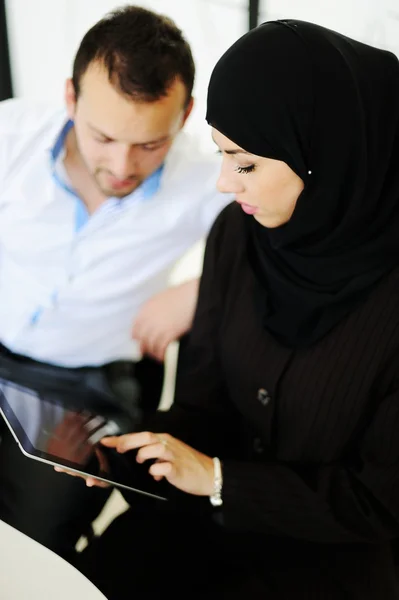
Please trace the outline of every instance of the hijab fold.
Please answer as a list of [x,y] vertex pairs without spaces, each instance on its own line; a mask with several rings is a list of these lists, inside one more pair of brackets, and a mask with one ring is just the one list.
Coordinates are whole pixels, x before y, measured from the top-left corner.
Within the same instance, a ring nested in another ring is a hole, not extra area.
[[289,223],[274,229],[264,228],[252,217],[246,216],[250,261],[261,287],[264,325],[281,342],[291,347],[310,345],[321,338],[365,299],[378,282],[399,263],[399,62],[393,54],[371,47],[319,26],[301,21],[285,20],[264,23],[241,38],[222,56],[213,71],[208,89],[207,122],[249,153],[284,161],[306,184]]

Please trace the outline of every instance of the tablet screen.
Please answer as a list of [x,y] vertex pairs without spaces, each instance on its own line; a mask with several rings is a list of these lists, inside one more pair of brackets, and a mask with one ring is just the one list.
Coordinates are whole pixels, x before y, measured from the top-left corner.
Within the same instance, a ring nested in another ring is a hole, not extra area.
[[[132,486],[132,472],[128,469],[112,469],[111,452],[98,443],[104,436],[126,434],[134,429],[131,417],[118,406],[112,405],[105,407],[103,403],[97,408],[91,400],[90,409],[79,410],[71,404],[69,399],[59,394],[40,394],[31,389],[0,378],[0,408],[11,430],[26,455],[94,476],[132,490],[154,495],[150,490],[153,486],[152,478],[141,470],[138,474],[141,485],[148,479],[148,489],[138,489]],[[138,465],[135,469],[140,470]]]

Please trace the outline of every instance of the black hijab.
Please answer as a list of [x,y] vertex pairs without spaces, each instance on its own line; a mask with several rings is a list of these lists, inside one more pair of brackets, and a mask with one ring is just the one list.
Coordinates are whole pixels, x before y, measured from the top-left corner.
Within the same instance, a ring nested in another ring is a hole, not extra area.
[[241,38],[222,56],[213,71],[208,90],[207,122],[236,144],[253,154],[285,161],[306,184],[289,223],[274,229],[263,228],[253,217],[245,216],[249,232],[250,261],[262,286],[265,327],[281,342],[292,347],[309,345],[321,338],[367,296],[380,279],[399,263],[399,62],[393,54],[373,48],[316,25],[299,21],[290,20],[264,23]]

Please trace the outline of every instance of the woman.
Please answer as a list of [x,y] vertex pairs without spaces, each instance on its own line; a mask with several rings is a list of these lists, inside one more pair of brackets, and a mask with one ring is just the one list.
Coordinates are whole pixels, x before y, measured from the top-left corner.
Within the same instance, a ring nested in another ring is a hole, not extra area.
[[208,239],[197,311],[188,347],[184,353],[174,406],[153,424],[150,431],[104,440],[104,444],[120,451],[137,450],[137,462],[152,460],[150,475],[183,492],[163,510],[151,505],[145,513],[132,510],[115,522],[87,556],[86,572],[113,598],[124,576],[126,589],[150,593],[171,591],[174,596],[190,598],[220,597],[346,599],[399,599],[391,543],[399,534],[399,64],[394,55],[359,43],[315,25],[298,21],[279,21],[264,24],[239,39],[216,64],[209,86],[207,118],[224,159],[218,188],[236,194],[237,203],[229,206],[219,217]]

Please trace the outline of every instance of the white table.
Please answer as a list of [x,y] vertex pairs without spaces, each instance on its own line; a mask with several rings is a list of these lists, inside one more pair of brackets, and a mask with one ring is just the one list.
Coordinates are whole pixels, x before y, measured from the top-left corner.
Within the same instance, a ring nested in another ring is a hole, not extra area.
[[74,567],[46,548],[8,525],[0,520],[0,594],[1,600],[106,600],[104,595]]

